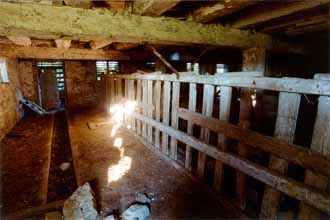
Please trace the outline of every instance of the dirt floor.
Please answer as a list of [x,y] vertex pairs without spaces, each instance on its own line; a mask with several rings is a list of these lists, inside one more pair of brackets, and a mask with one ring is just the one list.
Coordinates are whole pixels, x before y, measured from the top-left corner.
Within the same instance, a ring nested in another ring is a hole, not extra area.
[[96,194],[99,209],[104,216],[110,213],[119,212],[128,207],[135,199],[136,193],[144,193],[152,198],[151,207],[151,219],[238,219],[242,217],[238,211],[232,208],[226,207],[214,198],[209,196],[203,189],[203,187],[179,170],[173,167],[171,163],[142,144],[137,138],[133,136],[125,129],[119,128],[111,138],[111,136],[114,126],[111,125],[91,130],[87,126],[87,122],[99,122],[107,120],[105,116],[96,112],[85,111],[75,114],[70,114],[69,121],[69,132],[75,168],[78,184],[81,185],[86,182],[90,182]]
[[[71,194],[76,190],[77,186],[75,177],[74,170],[72,163],[72,157],[66,117],[65,111],[60,111],[55,113],[54,118],[54,126],[52,143],[51,150],[51,157],[49,173],[48,188],[47,202],[51,202],[65,199],[71,196]],[[68,168],[64,170],[61,169],[61,165],[65,163],[71,164]]]
[[2,187],[1,193],[2,197],[1,203],[2,207],[2,219],[5,219],[6,213],[28,208],[28,207],[41,205],[47,201],[47,191],[51,146],[53,126],[53,115],[48,115],[43,117],[33,116],[25,118],[18,123],[16,125],[10,133],[5,137],[1,143],[1,156],[2,161],[1,165]]

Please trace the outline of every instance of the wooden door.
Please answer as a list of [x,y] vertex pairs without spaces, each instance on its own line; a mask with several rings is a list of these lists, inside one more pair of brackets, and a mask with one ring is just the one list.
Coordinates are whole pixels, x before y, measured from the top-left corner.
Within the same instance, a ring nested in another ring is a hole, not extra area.
[[40,80],[41,95],[43,108],[47,110],[59,108],[60,106],[60,100],[59,93],[57,89],[57,81],[55,71],[55,69],[42,69],[39,74]]

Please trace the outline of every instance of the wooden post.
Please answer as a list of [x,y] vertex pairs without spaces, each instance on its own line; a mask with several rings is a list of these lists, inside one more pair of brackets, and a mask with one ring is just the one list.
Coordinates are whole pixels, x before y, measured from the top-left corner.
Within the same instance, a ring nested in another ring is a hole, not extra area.
[[116,103],[115,96],[115,83],[114,78],[111,77],[110,80],[110,104],[112,105]]
[[[265,68],[265,48],[251,48],[243,51],[243,71],[253,71],[264,72]],[[250,128],[252,104],[251,94],[254,94],[248,89],[241,89],[240,105],[239,122],[240,126],[244,128]],[[244,211],[246,204],[246,175],[241,172],[237,172],[237,185],[236,183],[237,200],[238,206]],[[248,157],[248,146],[242,143],[239,143],[238,148],[238,154],[243,157]],[[257,112],[257,117],[261,117],[261,111]],[[259,93],[258,97],[260,97],[261,93],[259,90]]]
[[[219,119],[227,122],[229,121],[231,105],[232,91],[232,87],[220,86],[220,103]],[[221,191],[222,182],[223,170],[223,164],[220,160],[216,160],[215,168],[214,185],[215,190],[219,192]],[[226,137],[222,134],[218,133],[218,146],[221,150],[226,151],[227,146],[226,145]]]
[[[147,80],[143,80],[142,83],[142,109],[143,115],[147,116],[147,99],[148,95],[147,84]],[[142,122],[142,136],[145,138],[147,138],[147,126],[145,122]]]
[[[161,81],[157,80],[155,83],[154,92],[155,90],[155,97],[154,101],[155,105],[155,115],[156,121],[160,122],[161,110]],[[160,147],[160,132],[159,130],[155,128],[155,146],[158,150]]]
[[[317,115],[314,127],[313,136],[311,145],[311,149],[324,155],[329,158],[330,156],[330,132],[329,134],[330,126],[330,96],[320,96],[318,102],[318,106]],[[328,184],[328,180],[324,176],[318,175],[307,170],[306,171],[305,180],[305,184],[315,187],[325,192]],[[300,205],[298,214],[297,219],[301,220],[320,219],[320,211],[313,207],[305,203],[301,202]],[[316,74],[313,79],[328,80],[330,84],[330,74],[324,75],[322,74],[323,79]]]
[[[205,84],[204,86],[203,95],[203,102],[202,113],[203,115],[211,117],[212,116],[213,108],[214,90],[214,86]],[[200,179],[203,179],[204,175],[206,158],[206,154],[201,152],[199,152],[198,157],[198,163],[197,174]],[[201,128],[201,140],[206,143],[209,143],[209,129],[205,128]]]
[[[149,118],[153,118],[153,102],[152,104],[153,96],[153,82],[152,80],[148,80],[147,83],[147,104],[146,111],[147,115]],[[148,142],[152,144],[153,135],[152,131],[153,129],[151,125],[147,125],[147,136]]]
[[[171,125],[174,129],[178,129],[178,113],[180,94],[180,82],[173,82],[172,85],[172,102],[171,121]],[[171,158],[175,160],[177,159],[177,140],[173,137],[171,137],[171,144],[170,142],[171,150]]]
[[[190,83],[189,86],[189,102],[188,107],[189,111],[194,112],[196,111],[196,96],[197,98],[196,84],[194,83]],[[185,168],[190,171],[191,171],[192,161],[192,151],[191,146],[187,145],[186,146],[185,164]],[[193,134],[193,123],[189,120],[187,120],[187,134],[192,136]]]
[[[141,101],[142,95],[142,82],[141,80],[137,80],[137,91],[136,100],[138,104],[139,111],[138,112],[141,113],[140,111],[141,111],[140,107],[142,103]],[[135,120],[137,121],[136,124],[136,130],[138,135],[139,135],[143,134],[141,132],[141,121],[139,120]]]
[[[171,82],[169,81],[164,81],[163,94],[163,122],[161,122],[165,125],[169,125],[170,103],[171,93],[170,95],[171,89]],[[168,134],[164,132],[163,131],[162,142],[162,152],[167,155],[168,155]]]
[[[296,123],[298,116],[300,101],[301,97],[300,94],[292,93],[281,92],[279,97],[278,112],[276,123],[275,132],[275,137],[286,142],[291,143],[293,142],[295,133]],[[266,187],[263,199],[262,207],[260,217],[260,219],[267,219],[276,220],[280,203],[280,192],[273,189],[274,188]],[[270,161],[270,165],[269,165],[271,169],[284,174],[287,172],[288,162],[285,160],[272,155]]]
[[[129,80],[128,84],[129,94],[130,94],[129,97],[129,101],[134,101],[135,99],[135,91],[134,80]],[[135,130],[136,128],[135,123],[136,125],[135,121],[136,121],[134,117],[130,117],[130,124],[132,129]]]
[[116,78],[117,90],[117,103],[120,103],[121,104],[123,96],[122,95],[122,78]]

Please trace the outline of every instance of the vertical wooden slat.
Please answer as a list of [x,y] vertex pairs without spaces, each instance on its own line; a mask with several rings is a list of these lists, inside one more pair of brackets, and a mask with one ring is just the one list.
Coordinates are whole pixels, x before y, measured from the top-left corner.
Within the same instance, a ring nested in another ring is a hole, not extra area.
[[[227,122],[229,121],[231,105],[232,91],[232,87],[220,86],[220,100],[219,105],[220,103],[219,110],[219,119]],[[216,160],[215,166],[214,187],[216,191],[220,192],[221,190],[222,184],[223,168],[223,164],[220,160]],[[226,144],[226,138],[223,134],[218,134],[218,147],[224,151],[226,151],[227,147]]]
[[[213,105],[214,93],[214,86],[212,85],[204,85],[203,96],[203,101],[202,114],[206,116],[212,116]],[[205,166],[206,158],[206,154],[201,152],[199,152],[198,157],[198,164],[197,173],[198,177],[202,179],[204,176]],[[209,129],[203,128],[201,128],[201,140],[205,142],[205,143],[209,143]]]
[[[281,92],[279,97],[278,112],[275,130],[275,137],[289,143],[293,142],[295,133],[296,123],[298,115],[300,102],[301,97],[300,94]],[[277,212],[279,208],[280,202],[280,192],[277,191],[269,187],[266,187],[264,195],[260,217],[260,219],[277,219]],[[281,173],[286,173],[288,166],[288,162],[275,156],[271,156],[270,163],[270,168],[277,171]]]
[[[147,83],[147,107],[146,112],[148,117],[151,118],[153,117],[152,112],[153,114],[153,102],[152,104],[153,96],[153,82],[152,80],[148,80]],[[153,135],[152,130],[152,126],[148,124],[147,127],[147,139],[149,143],[152,143],[153,138],[152,137]]]
[[[136,97],[134,96],[136,96],[135,85],[135,80],[130,80],[129,83],[129,88],[131,91],[130,101],[136,101]],[[134,130],[135,132],[136,128],[136,120],[133,116],[131,119],[131,124],[132,130]]]
[[[189,102],[188,107],[189,111],[194,112],[196,111],[196,96],[197,98],[196,84],[194,83],[190,83],[189,86]],[[185,164],[185,168],[190,171],[191,171],[192,161],[192,151],[191,147],[187,145],[186,148]],[[187,122],[187,134],[189,135],[193,135],[193,124],[189,119]]]
[[[155,82],[155,89],[154,87],[155,94],[154,98],[155,110],[155,115],[156,121],[160,122],[161,108],[161,80],[160,82],[159,80]],[[160,147],[160,131],[157,129],[155,129],[155,147],[159,149]]]
[[[137,85],[136,100],[138,104],[139,112],[140,113],[141,113],[140,111],[140,107],[142,103],[141,101],[142,97],[142,82],[141,80],[137,80]],[[136,130],[138,135],[141,135],[141,122],[140,120],[136,120]]]
[[[169,81],[164,81],[163,92],[163,122],[161,122],[165,125],[169,125],[170,109],[170,103],[171,93],[170,95],[171,89],[171,82]],[[162,152],[167,155],[168,155],[168,133],[167,135],[164,131],[163,133],[162,140]]]
[[[329,158],[330,156],[330,131],[329,133],[330,127],[330,96],[320,96],[318,102],[318,107],[316,119],[314,127],[313,136],[311,145],[311,149],[324,155]],[[314,187],[320,190],[325,191],[328,184],[328,180],[323,176],[317,175],[313,173],[306,169],[305,182],[306,184]],[[320,212],[315,208],[305,203],[301,202],[300,205],[298,214],[297,219],[302,220],[320,219]],[[329,73],[328,78],[330,84],[330,75]],[[317,75],[314,77],[317,78]]]
[[106,78],[106,75],[101,76],[103,77],[104,83],[105,99],[105,101],[104,106],[107,113],[109,112],[110,100],[110,87],[109,82],[110,84],[110,80],[107,76]]
[[[147,116],[147,99],[148,95],[147,92],[148,94],[147,85],[147,80],[143,80],[142,83],[142,109],[143,115]],[[146,122],[142,121],[142,136],[145,138],[147,138],[147,126]]]
[[[180,82],[173,82],[172,85],[172,102],[171,121],[171,127],[178,129],[178,110],[179,106],[180,90]],[[175,138],[171,137],[171,144],[170,142],[171,150],[171,158],[175,160],[177,159],[177,141]]]
[[[242,89],[240,99],[240,105],[239,122],[239,126],[246,129],[250,127],[251,114],[252,106],[252,101],[250,96],[251,94],[249,90],[250,89]],[[237,171],[237,182],[236,186],[237,200],[238,206],[243,210],[245,209],[246,201],[246,180],[247,176],[241,172]],[[239,143],[238,148],[238,152],[239,156],[244,157],[248,157],[248,147],[247,145],[243,143]]]

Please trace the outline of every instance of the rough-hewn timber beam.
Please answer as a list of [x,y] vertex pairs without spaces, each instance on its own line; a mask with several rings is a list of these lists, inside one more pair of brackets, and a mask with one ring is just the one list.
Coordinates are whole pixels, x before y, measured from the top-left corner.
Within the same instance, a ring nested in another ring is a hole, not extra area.
[[235,28],[243,28],[273,19],[292,14],[296,12],[316,7],[320,5],[325,4],[329,2],[329,0],[313,0],[311,1],[296,1],[288,2],[284,4],[279,2],[273,4],[276,4],[274,5],[269,5],[270,7],[259,8],[254,10],[249,13],[245,14],[237,20],[232,23],[231,26]]
[[211,21],[217,18],[230,14],[243,8],[250,5],[258,3],[258,1],[240,0],[229,0],[222,2],[218,2],[213,5],[199,8],[193,12],[191,16],[192,20],[196,21],[197,22],[206,23]]
[[98,60],[102,59],[107,60],[130,60],[130,57],[118,51],[112,50],[97,50],[87,49],[69,48],[65,49],[61,48],[32,47],[26,47],[10,45],[0,45],[0,56],[18,58],[23,58],[30,59],[28,58],[39,59],[50,59],[73,60]]
[[67,7],[60,7],[32,4],[20,4],[0,2],[0,34],[10,36],[17,36],[24,35],[37,38],[46,39],[55,39],[64,36],[68,39],[83,40],[108,39],[117,42],[141,43],[146,42],[158,44],[196,44],[239,47],[262,47],[269,49],[303,53],[304,49],[300,46],[290,43],[278,40],[264,34],[247,31],[228,28],[218,25],[204,25],[193,22],[182,21],[175,19],[160,17],[128,16],[116,14],[102,10],[94,9],[95,10]]
[[8,36],[7,38],[11,41],[17,45],[24,46],[30,46],[32,43],[31,39],[28,37],[24,37],[18,36],[20,37],[12,36]]
[[136,0],[134,3],[133,8],[133,12],[136,14],[140,15],[157,16],[161,15],[163,13],[168,10],[172,8],[180,2],[180,0]]

